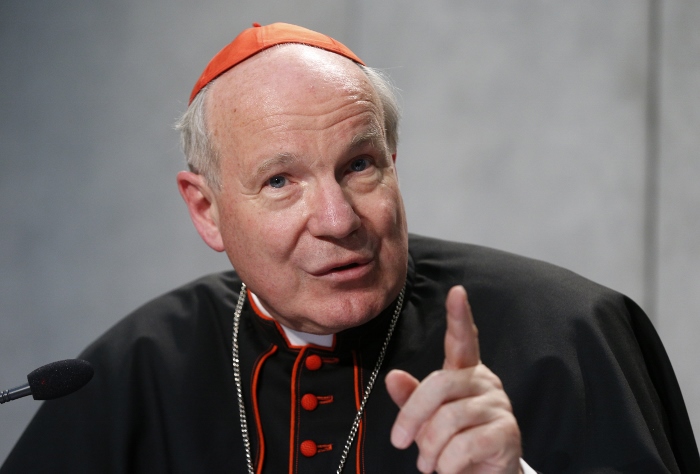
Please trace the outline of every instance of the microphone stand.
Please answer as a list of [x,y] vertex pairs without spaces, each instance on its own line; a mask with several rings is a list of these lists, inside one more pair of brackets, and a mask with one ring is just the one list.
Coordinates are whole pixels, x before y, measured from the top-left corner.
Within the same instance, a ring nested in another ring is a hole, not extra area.
[[26,396],[33,394],[31,388],[28,383],[24,385],[0,392],[0,404],[1,404]]

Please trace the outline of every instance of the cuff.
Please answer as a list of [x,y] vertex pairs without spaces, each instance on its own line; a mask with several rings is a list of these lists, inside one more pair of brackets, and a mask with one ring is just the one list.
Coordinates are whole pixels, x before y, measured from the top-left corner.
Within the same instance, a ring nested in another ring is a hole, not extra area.
[[520,465],[523,472],[523,474],[536,474],[538,473],[534,470],[521,458],[520,461]]

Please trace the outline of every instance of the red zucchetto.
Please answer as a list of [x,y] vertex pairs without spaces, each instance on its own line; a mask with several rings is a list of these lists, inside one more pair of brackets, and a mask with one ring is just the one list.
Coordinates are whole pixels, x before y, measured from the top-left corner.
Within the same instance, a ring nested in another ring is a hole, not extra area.
[[278,44],[291,43],[305,44],[323,49],[346,57],[364,66],[364,62],[343,44],[326,35],[299,26],[283,23],[276,23],[264,26],[254,23],[252,28],[248,28],[239,34],[234,40],[215,55],[206,67],[196,83],[190,95],[189,104],[193,100],[199,91],[210,82],[225,72],[246,59],[268,48]]

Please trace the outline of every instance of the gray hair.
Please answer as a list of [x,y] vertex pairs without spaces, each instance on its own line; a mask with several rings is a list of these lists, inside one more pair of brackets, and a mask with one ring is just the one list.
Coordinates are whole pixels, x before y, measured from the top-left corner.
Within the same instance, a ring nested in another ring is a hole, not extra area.
[[[195,97],[185,112],[175,124],[175,129],[180,132],[180,143],[190,170],[203,176],[210,187],[216,192],[221,191],[221,184],[219,158],[218,152],[212,143],[206,121],[205,103],[207,94],[214,80],[203,88]],[[378,70],[370,67],[359,65],[379,96],[384,116],[384,129],[388,148],[391,153],[396,153],[398,142],[398,130],[400,111],[396,95],[397,90],[386,75]]]

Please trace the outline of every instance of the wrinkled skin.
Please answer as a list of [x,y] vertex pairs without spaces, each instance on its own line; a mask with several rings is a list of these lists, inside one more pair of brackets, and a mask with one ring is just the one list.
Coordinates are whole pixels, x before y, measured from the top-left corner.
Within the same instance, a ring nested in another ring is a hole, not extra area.
[[456,286],[451,289],[446,299],[447,327],[445,338],[445,359],[442,370],[433,372],[421,382],[404,371],[394,370],[387,375],[385,382],[390,395],[401,409],[392,429],[391,440],[393,445],[401,449],[408,447],[415,440],[421,453],[416,465],[421,472],[492,474],[521,472],[519,461],[521,450],[520,432],[509,400],[498,377],[480,362],[478,336],[464,287]]
[[[406,278],[408,247],[406,220],[395,166],[396,152],[387,148],[380,100],[362,71],[350,60],[319,49],[298,45],[286,45],[261,52],[222,75],[212,86],[205,102],[207,123],[214,148],[220,158],[221,190],[211,190],[202,176],[185,170],[178,174],[178,185],[199,235],[215,251],[225,251],[239,275],[277,321],[292,329],[315,334],[331,334],[363,324],[376,316],[396,298]],[[395,446],[403,449],[415,441],[421,449],[417,467],[423,472],[519,472],[520,434],[499,379],[478,361],[478,343],[465,296],[454,295],[449,295],[445,369],[420,382],[405,372],[393,371],[386,378],[387,389],[401,409],[390,437]]]
[[225,251],[239,275],[275,318],[292,329],[319,334],[329,334],[362,324],[377,315],[395,299],[403,285],[407,267],[407,228],[393,156],[386,146],[383,127],[383,114],[378,98],[363,72],[350,60],[328,52],[299,45],[288,45],[256,55],[220,77],[213,85],[206,105],[208,126],[220,157],[222,190],[215,194],[197,182],[194,189],[184,183],[196,180],[196,176],[180,175],[181,190],[196,196],[199,189],[209,205],[197,228],[214,250]]

